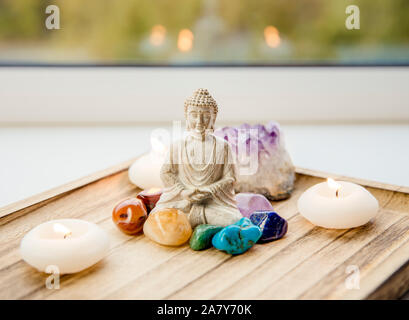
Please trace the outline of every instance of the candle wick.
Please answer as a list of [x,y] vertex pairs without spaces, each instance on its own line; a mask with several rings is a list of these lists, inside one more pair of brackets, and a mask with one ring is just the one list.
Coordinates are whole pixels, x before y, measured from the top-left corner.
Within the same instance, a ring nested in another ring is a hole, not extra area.
[[338,197],[339,193],[339,189],[337,189],[336,192],[336,197]]

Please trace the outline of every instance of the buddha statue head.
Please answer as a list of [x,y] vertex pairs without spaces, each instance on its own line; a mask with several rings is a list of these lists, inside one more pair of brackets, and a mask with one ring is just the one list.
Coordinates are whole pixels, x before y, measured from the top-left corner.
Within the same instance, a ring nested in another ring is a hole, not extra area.
[[213,132],[216,118],[218,110],[217,104],[213,97],[209,93],[207,89],[197,89],[191,97],[186,100],[184,105],[185,109],[185,114],[186,124],[187,130],[191,132],[195,135],[200,137],[203,139],[208,132]]

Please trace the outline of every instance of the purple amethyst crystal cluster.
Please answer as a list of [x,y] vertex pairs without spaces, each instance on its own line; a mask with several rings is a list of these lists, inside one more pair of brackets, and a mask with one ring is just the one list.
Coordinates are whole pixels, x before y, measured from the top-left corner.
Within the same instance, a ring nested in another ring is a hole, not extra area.
[[280,200],[289,197],[293,189],[295,177],[294,167],[288,154],[285,148],[279,124],[272,121],[264,125],[257,124],[255,125],[243,124],[238,127],[224,127],[215,131],[215,135],[228,141],[234,154],[237,167],[235,192],[249,192],[262,194],[271,200]]
[[257,152],[259,153],[265,152],[271,155],[275,152],[278,143],[280,133],[278,124],[274,122],[270,122],[265,126],[260,124],[252,125],[246,123],[241,125],[238,127],[224,127],[215,131],[215,135],[221,137],[230,143],[232,149],[236,155],[239,151],[239,146],[241,143],[242,150],[245,150],[247,157],[257,146]]

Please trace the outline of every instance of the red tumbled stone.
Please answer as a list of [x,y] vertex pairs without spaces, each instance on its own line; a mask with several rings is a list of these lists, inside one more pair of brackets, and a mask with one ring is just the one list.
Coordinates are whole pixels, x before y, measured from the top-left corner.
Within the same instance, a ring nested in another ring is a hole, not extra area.
[[144,203],[147,209],[148,213],[149,214],[151,210],[155,207],[157,202],[159,201],[160,197],[162,194],[163,190],[159,188],[152,188],[150,189],[144,190],[137,195],[137,198],[141,199]]

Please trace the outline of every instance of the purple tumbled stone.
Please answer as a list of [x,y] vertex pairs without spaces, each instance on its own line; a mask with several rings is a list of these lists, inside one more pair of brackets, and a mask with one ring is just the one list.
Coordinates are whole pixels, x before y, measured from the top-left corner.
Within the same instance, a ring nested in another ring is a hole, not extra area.
[[250,217],[250,215],[256,211],[273,211],[273,208],[271,204],[263,195],[252,193],[238,193],[235,197],[236,202],[239,210],[244,217]]

